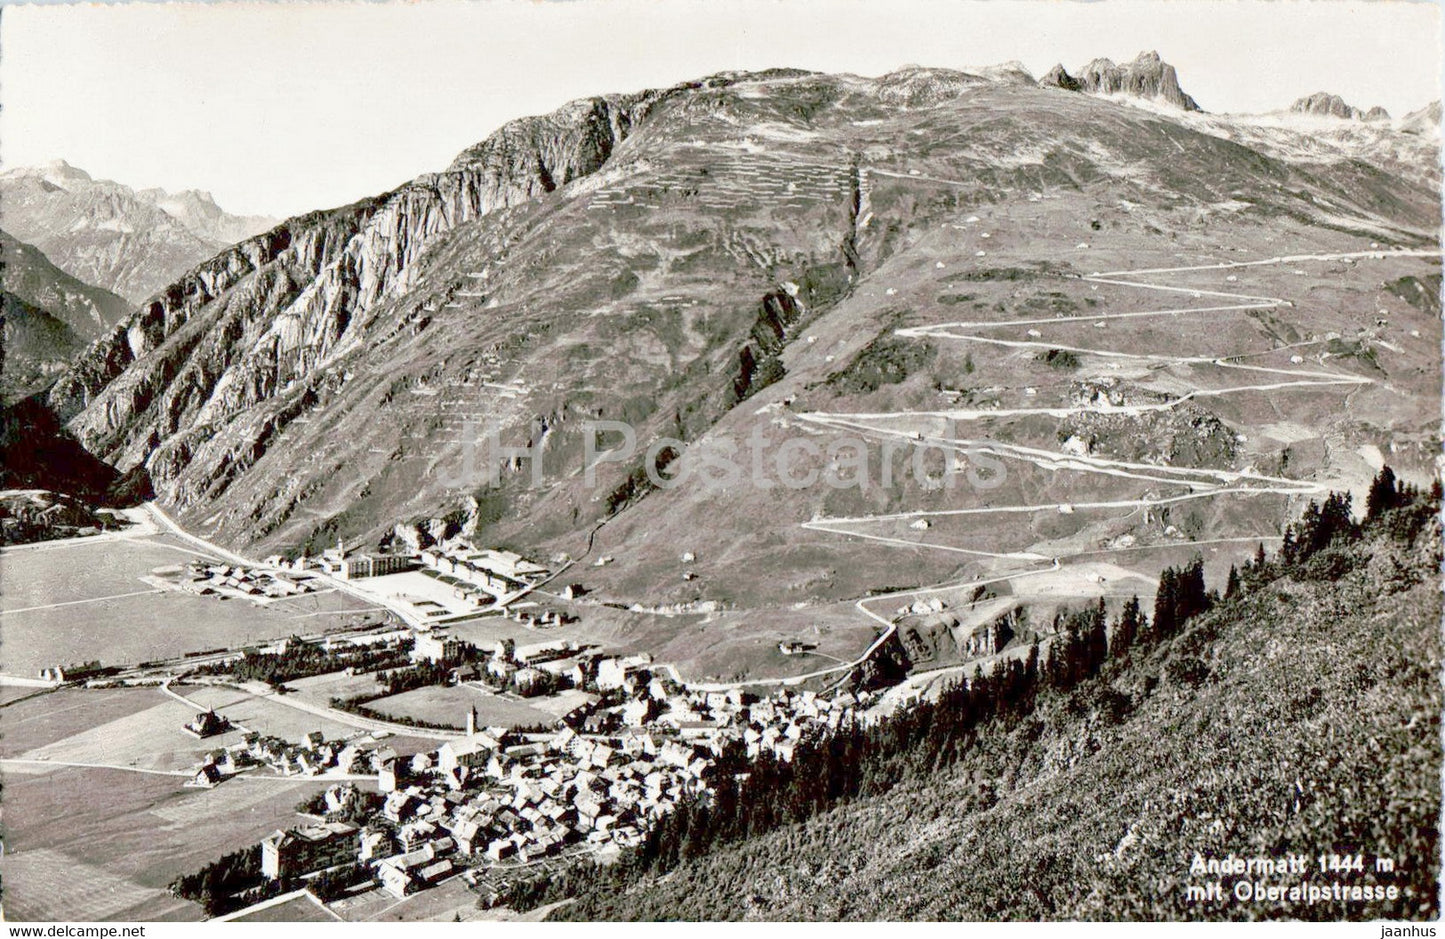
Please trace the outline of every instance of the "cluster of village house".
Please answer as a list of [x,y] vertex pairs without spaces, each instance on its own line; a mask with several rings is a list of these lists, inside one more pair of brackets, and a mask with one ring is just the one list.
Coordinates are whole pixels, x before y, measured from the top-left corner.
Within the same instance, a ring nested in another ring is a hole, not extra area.
[[[360,824],[332,821],[274,833],[261,842],[263,870],[271,878],[293,880],[341,865],[364,863],[384,889],[400,897],[449,877],[462,868],[530,863],[570,851],[602,851],[636,845],[651,827],[688,795],[705,797],[710,790],[709,769],[729,745],[741,744],[752,757],[768,752],[787,761],[802,742],[822,737],[849,720],[862,701],[851,693],[830,699],[808,692],[783,692],[771,698],[751,699],[740,692],[679,691],[639,667],[618,666],[627,695],[625,702],[598,709],[578,723],[544,735],[520,735],[496,728],[477,731],[473,715],[465,736],[404,760],[386,747],[371,752],[384,802],[378,812]],[[362,797],[351,782],[327,790],[327,809],[340,813]]]
[[[361,732],[348,739],[327,741],[319,730],[309,733],[297,744],[280,738],[247,731],[241,742],[211,751],[196,771],[189,784],[198,787],[213,787],[229,777],[248,769],[265,767],[283,776],[316,776],[324,773],[351,774],[376,773],[387,752],[378,748],[374,739]],[[184,729],[198,737],[206,737],[229,730],[232,726],[212,711],[200,712]]]
[[628,674],[651,663],[650,655],[641,654],[619,657],[605,655],[596,646],[579,644],[571,640],[554,640],[512,647],[499,641],[486,661],[457,664],[463,656],[464,642],[442,630],[416,632],[411,656],[414,661],[456,666],[450,671],[453,682],[481,681],[510,690],[526,698],[566,687],[604,691],[625,688]]
[[185,591],[202,595],[212,594],[275,598],[293,596],[314,591],[317,586],[309,576],[293,576],[280,569],[258,570],[232,565],[191,561],[182,570],[177,584]]
[[[451,677],[458,682],[479,678],[483,672],[493,681],[525,696],[566,685],[635,695],[639,693],[639,673],[652,659],[646,654],[610,657],[566,639],[515,647],[499,642],[486,663],[453,667]],[[210,787],[247,768],[266,767],[281,775],[318,775],[329,772],[348,774],[379,772],[388,759],[386,752],[366,748],[366,733],[358,733],[353,741],[326,741],[320,732],[311,732],[298,744],[248,731],[241,742],[212,752],[197,770],[190,785]],[[591,698],[584,696],[578,707],[564,716],[563,720],[584,721],[593,731],[606,727],[637,726],[651,711],[634,698],[626,704],[591,712]],[[446,664],[455,663],[463,650],[460,640],[440,632],[418,632],[411,653],[412,660]],[[230,722],[213,710],[200,712],[182,728],[192,735],[202,739],[232,730]],[[289,640],[273,647],[280,654],[289,646]],[[666,695],[658,682],[654,681],[657,695]]]

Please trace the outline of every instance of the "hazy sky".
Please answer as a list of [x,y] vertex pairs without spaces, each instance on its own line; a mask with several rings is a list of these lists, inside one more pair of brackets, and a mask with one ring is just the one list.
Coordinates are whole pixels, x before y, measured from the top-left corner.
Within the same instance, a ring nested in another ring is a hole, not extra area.
[[1150,48],[1178,67],[1183,88],[1211,112],[1281,109],[1303,94],[1328,89],[1361,108],[1381,103],[1396,116],[1440,97],[1440,9],[1431,2],[1304,0],[1098,0],[973,0],[479,0],[409,3],[269,3],[7,6],[0,17],[0,162],[13,167],[61,157],[97,175],[139,186],[209,189],[228,210],[282,215],[353,201],[447,164],[455,154],[514,116],[545,112],[574,97],[664,85],[726,69],[789,66],[877,75],[909,63],[960,68],[1018,59],[1037,76],[1059,61],[1072,69],[1099,55],[1122,61]]

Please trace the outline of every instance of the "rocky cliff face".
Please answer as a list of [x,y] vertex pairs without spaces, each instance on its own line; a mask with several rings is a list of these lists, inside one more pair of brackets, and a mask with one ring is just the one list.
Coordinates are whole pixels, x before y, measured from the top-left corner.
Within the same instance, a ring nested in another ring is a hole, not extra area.
[[13,235],[40,248],[58,267],[82,281],[100,286],[137,305],[181,276],[185,271],[233,242],[272,226],[274,219],[231,215],[221,210],[207,194],[196,192],[168,193],[158,189],[137,191],[116,182],[93,179],[89,174],[60,160],[42,167],[12,169],[0,174],[0,199],[4,208],[4,225]]
[[[86,444],[126,467],[146,459],[157,442],[188,428],[218,424],[315,375],[322,363],[340,354],[351,336],[349,329],[380,303],[406,292],[420,256],[440,234],[503,208],[526,202],[596,170],[658,95],[654,93],[624,98],[600,98],[574,103],[545,118],[516,121],[460,156],[445,172],[423,176],[393,192],[343,208],[300,217],[232,247],[196,268],[156,296],[129,322],[115,331],[49,393],[51,405],[65,418],[77,416],[73,428]],[[193,454],[180,444],[170,462],[183,462]]]
[[1196,101],[1180,88],[1175,67],[1162,61],[1158,52],[1142,52],[1133,62],[1117,64],[1106,58],[1095,59],[1082,68],[1077,76],[1070,75],[1062,65],[1057,65],[1039,82],[1043,86],[1103,95],[1122,94],[1140,98],[1161,101],[1185,111],[1201,111]]
[[1340,96],[1324,92],[1319,92],[1296,100],[1290,107],[1291,112],[1344,119],[1370,121],[1389,120],[1390,115],[1383,107],[1375,106],[1365,111],[1347,104]]

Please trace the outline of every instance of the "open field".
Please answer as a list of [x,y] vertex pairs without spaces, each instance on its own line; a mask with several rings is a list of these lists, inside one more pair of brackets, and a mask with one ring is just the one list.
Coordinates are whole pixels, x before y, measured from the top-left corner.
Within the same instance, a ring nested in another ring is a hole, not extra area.
[[[404,756],[437,748],[438,739],[383,730],[375,731],[351,722],[345,713],[320,714],[285,703],[292,700],[315,707],[326,707],[326,701],[299,692],[293,696],[261,695],[226,687],[196,685],[172,687],[199,704],[210,706],[248,729],[289,740],[298,740],[308,732],[319,730],[327,740],[343,738],[380,741]],[[229,741],[233,739],[231,733],[208,739]],[[375,689],[374,678],[359,676],[368,680],[367,690]],[[332,676],[317,676],[324,679]]]
[[136,694],[145,695],[153,704],[141,710],[112,719],[103,706],[87,708],[97,721],[93,726],[50,743],[18,754],[19,759],[118,766],[167,772],[189,771],[200,763],[208,750],[239,741],[239,733],[234,732],[200,740],[184,732],[181,726],[196,715],[194,710],[151,689],[136,689]]
[[357,728],[340,721],[283,704],[273,696],[260,696],[226,687],[197,685],[193,686],[175,686],[175,690],[202,705],[214,708],[234,723],[256,732],[289,740],[298,740],[311,731],[321,731],[327,739],[341,738],[358,732]]
[[343,672],[335,672],[291,680],[285,683],[291,694],[298,700],[321,707],[329,707],[332,697],[342,698],[377,692],[379,688],[374,672],[350,676]]
[[200,555],[169,534],[143,538],[68,542],[52,549],[6,553],[3,562],[4,591],[0,599],[0,627],[6,639],[0,649],[0,670],[12,675],[33,676],[42,667],[100,658],[107,664],[129,664],[217,648],[230,647],[375,620],[379,613],[361,613],[364,603],[341,592],[299,597],[263,605],[159,590],[140,579],[156,568]]
[[369,702],[368,707],[392,717],[405,717],[464,729],[468,708],[476,707],[479,726],[528,726],[552,723],[555,718],[550,714],[518,700],[497,696],[471,684],[465,683],[453,686],[429,686]]
[[50,693],[49,689],[43,688],[18,685],[0,685],[0,707],[6,706],[19,700],[38,695]]
[[138,578],[157,568],[205,557],[169,534],[136,538],[68,541],[37,545],[34,550],[7,552],[3,557],[5,572],[5,596],[0,602],[0,610],[9,615],[15,611],[50,604],[69,603],[148,589]]
[[203,918],[200,909],[189,902],[171,897],[164,889],[139,885],[106,869],[59,852],[43,848],[35,851],[9,854],[0,865],[6,883],[5,914],[7,921],[32,922],[81,919],[88,921],[121,920],[198,920]]
[[[0,709],[0,756],[11,758],[85,732],[100,724],[146,711],[168,700],[153,688],[98,689],[94,690],[67,688],[53,693],[17,702]],[[182,717],[182,723],[194,715]]]
[[105,769],[65,767],[45,775],[5,774],[5,854],[0,867],[4,879],[6,916],[10,920],[200,919],[200,908],[165,895],[164,887],[176,876],[255,841],[279,827],[295,824],[294,804],[326,782],[301,779],[234,780],[211,790],[184,789],[180,778]]
[[568,713],[585,704],[594,702],[599,699],[597,695],[575,689],[567,689],[548,696],[528,699],[527,706],[556,718],[560,718]]

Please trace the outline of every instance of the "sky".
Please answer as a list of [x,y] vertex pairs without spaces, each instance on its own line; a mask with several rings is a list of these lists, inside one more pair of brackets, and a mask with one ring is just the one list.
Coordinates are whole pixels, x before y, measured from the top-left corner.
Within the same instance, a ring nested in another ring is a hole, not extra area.
[[668,85],[723,70],[789,66],[873,76],[910,64],[962,68],[1018,59],[1037,77],[1058,61],[1072,70],[1100,55],[1120,62],[1152,48],[1177,67],[1181,84],[1209,112],[1257,112],[1283,108],[1300,96],[1326,89],[1360,108],[1381,104],[1397,117],[1441,97],[1441,15],[1436,3],[1400,0],[794,0],[420,0],[416,2],[7,5],[0,17],[0,165],[12,167],[63,159],[93,174],[135,186],[209,190],[227,211],[281,216],[347,203],[447,165],[456,154],[513,117],[546,112],[575,97]]

